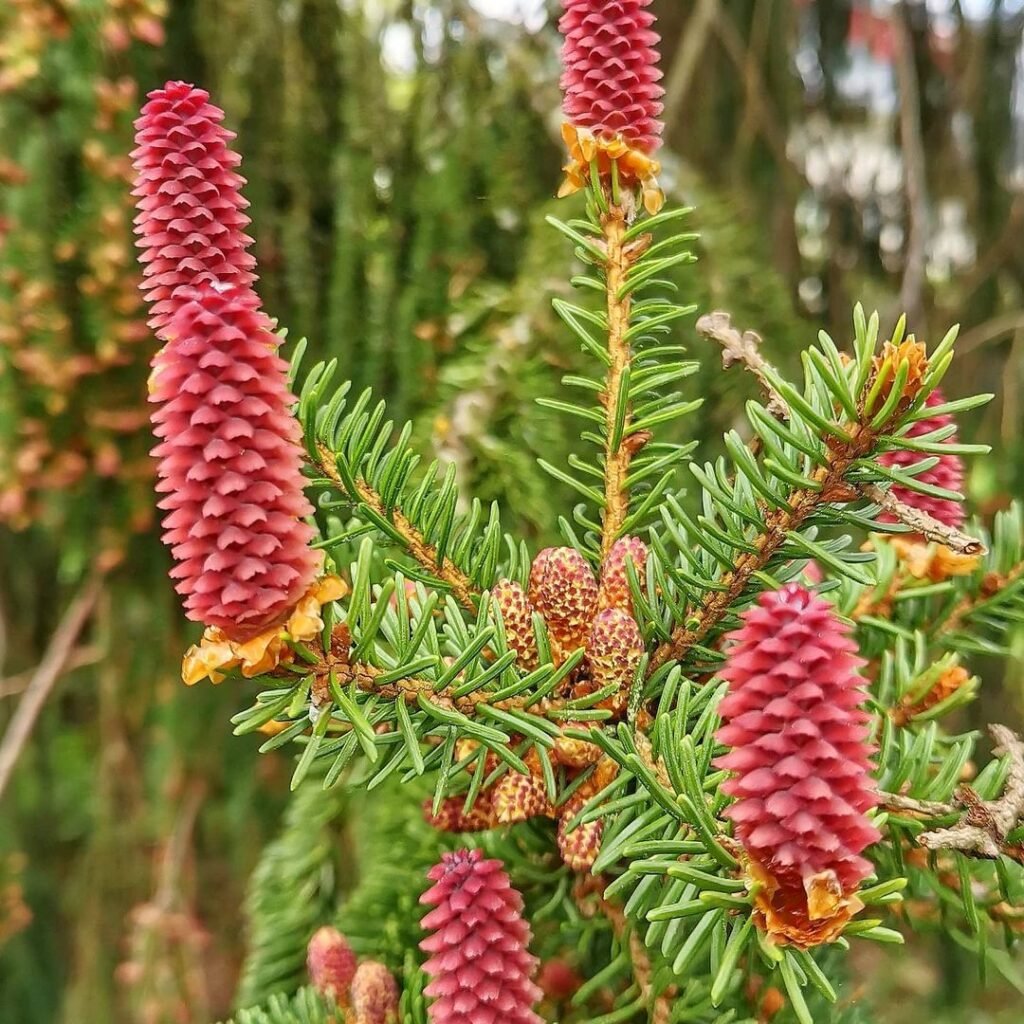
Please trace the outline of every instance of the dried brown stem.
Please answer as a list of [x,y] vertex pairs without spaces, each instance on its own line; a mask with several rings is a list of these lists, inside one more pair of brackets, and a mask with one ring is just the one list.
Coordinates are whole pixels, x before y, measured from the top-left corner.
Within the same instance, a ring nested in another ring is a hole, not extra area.
[[[458,601],[469,611],[475,614],[477,610],[475,601],[476,589],[471,580],[449,558],[438,559],[436,548],[425,540],[420,532],[399,509],[386,509],[378,493],[363,480],[356,480],[358,499],[380,516],[390,521],[402,537],[409,552],[422,566],[448,586]],[[342,492],[347,489],[338,470],[334,453],[322,442],[318,446],[319,468]]]
[[632,356],[626,336],[630,324],[631,296],[620,297],[629,269],[647,243],[625,243],[627,224],[626,212],[620,207],[613,206],[602,220],[603,235],[606,258],[605,268],[609,363],[603,397],[605,416],[604,511],[602,521],[602,558],[606,557],[620,532],[629,510],[629,498],[626,482],[635,445],[628,431],[630,412],[626,410],[620,439],[615,443],[616,426],[622,411],[619,404],[622,379]]
[[985,555],[988,549],[981,541],[955,528],[946,525],[923,510],[915,508],[897,499],[889,490],[885,490],[875,484],[862,484],[859,489],[865,496],[891,514],[899,521],[930,541],[941,543],[953,551],[965,555]]
[[88,622],[102,589],[103,574],[97,571],[88,580],[66,610],[52,637],[43,657],[28,683],[0,744],[0,797],[4,793],[17,762],[29,739],[35,724],[54,686],[66,667],[76,647],[80,635]]
[[759,350],[763,340],[757,333],[751,330],[741,332],[732,325],[730,315],[723,311],[714,311],[699,318],[696,324],[697,332],[721,346],[723,368],[728,369],[738,362],[757,378],[767,399],[767,411],[779,420],[788,420],[790,416],[789,406],[769,381],[767,371],[772,368],[761,355]]
[[1024,742],[1007,726],[992,724],[989,731],[995,743],[994,754],[1009,756],[1009,770],[1002,795],[995,800],[983,801],[967,784],[958,787],[953,804],[930,801],[921,801],[894,794],[882,794],[883,806],[892,810],[910,812],[929,819],[960,813],[960,819],[955,825],[926,832],[918,837],[917,842],[927,849],[957,851],[967,856],[985,859],[996,859],[1002,854],[1024,864],[1024,846],[1006,841],[1008,834],[1019,825],[1024,814]]

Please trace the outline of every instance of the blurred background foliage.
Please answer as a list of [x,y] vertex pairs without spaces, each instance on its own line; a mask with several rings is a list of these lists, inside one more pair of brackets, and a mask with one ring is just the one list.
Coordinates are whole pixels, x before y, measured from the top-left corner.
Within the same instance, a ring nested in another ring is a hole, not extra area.
[[[0,728],[28,739],[15,762],[0,761],[0,1020],[14,1024],[206,1024],[241,1004],[265,997],[268,972],[297,985],[305,935],[333,915],[338,896],[363,879],[341,922],[356,938],[378,920],[394,963],[408,938],[408,900],[380,918],[380,891],[403,891],[375,862],[387,844],[405,843],[422,859],[427,841],[409,815],[388,818],[388,798],[353,811],[342,794],[301,793],[288,805],[288,753],[255,758],[256,741],[229,738],[237,694],[211,688],[184,692],[176,673],[188,632],[169,589],[153,511],[144,385],[154,345],[145,327],[131,234],[131,121],[147,90],[175,76],[207,87],[240,137],[266,308],[316,355],[338,357],[345,375],[389,398],[393,416],[415,420],[424,449],[456,463],[467,492],[503,502],[509,524],[540,545],[572,499],[533,469],[536,454],[557,463],[571,443],[571,427],[535,404],[579,358],[548,301],[569,287],[571,254],[544,222],[559,180],[556,4],[534,0],[6,0],[0,7]],[[995,455],[975,462],[971,503],[987,517],[1024,483],[1021,394],[1024,377],[1024,62],[1022,5],[1014,0],[655,0],[664,39],[667,136],[664,184],[696,210],[700,262],[678,276],[683,296],[760,332],[784,365],[823,327],[845,342],[855,298],[890,320],[904,307],[920,337],[963,324],[953,396],[991,389],[999,397],[962,427],[969,440],[993,443]],[[983,998],[955,949],[913,950],[863,996],[872,1020],[1019,1021],[1019,1012]],[[710,445],[739,414],[748,381],[723,374],[688,327],[681,333],[705,365],[688,386],[708,399],[701,428]],[[1021,669],[991,664],[976,719],[1020,719]],[[56,684],[32,729],[22,730],[14,709],[49,674]]]

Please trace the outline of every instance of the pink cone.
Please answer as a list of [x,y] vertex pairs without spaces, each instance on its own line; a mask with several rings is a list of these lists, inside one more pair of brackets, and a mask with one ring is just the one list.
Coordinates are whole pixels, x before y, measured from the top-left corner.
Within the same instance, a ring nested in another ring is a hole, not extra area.
[[660,146],[663,124],[660,120],[664,90],[658,83],[662,74],[658,67],[659,54],[655,48],[661,38],[651,29],[656,17],[647,9],[652,0],[564,0],[564,12],[558,26],[564,37],[562,50],[563,72],[561,83],[564,93],[563,111],[569,122],[604,138],[622,136],[630,146],[650,154]]
[[152,92],[136,123],[136,148],[133,153],[138,214],[135,221],[144,272],[143,291],[151,307],[150,325],[161,338],[182,301],[182,290],[213,280],[248,288],[256,280],[254,256],[246,250],[253,242],[244,232],[250,221],[243,211],[248,204],[239,191],[245,180],[235,170],[241,159],[228,145],[235,135],[222,126],[223,111],[209,102],[209,93],[183,82],[173,81]]
[[356,974],[357,966],[355,954],[344,935],[334,927],[325,926],[318,929],[307,943],[307,969],[311,985],[320,992],[340,1000],[347,998],[349,986]]
[[[920,494],[898,484],[890,489],[894,497],[912,507],[926,512],[947,526],[959,528],[963,525],[965,514],[963,504],[955,500]],[[934,467],[918,475],[915,479],[959,493],[965,480],[962,459],[956,453],[943,453]],[[949,425],[954,420],[950,414],[940,414],[915,422],[905,435],[909,438],[917,438]],[[878,460],[881,465],[899,468],[912,465],[928,457],[925,453],[907,450],[884,452]],[[935,390],[926,398],[925,407],[932,407],[945,403],[945,398],[940,390]],[[896,518],[887,512],[878,517],[880,522],[894,522]],[[957,436],[955,432],[943,443],[955,443]]]
[[729,636],[732,643],[722,675],[731,686],[719,709],[725,723],[716,739],[733,750],[714,762],[735,774],[722,788],[737,799],[724,813],[734,822],[736,834],[749,855],[784,888],[803,895],[805,882],[824,872],[834,872],[845,896],[871,872],[871,864],[860,853],[880,836],[865,814],[879,802],[871,775],[868,716],[860,707],[866,696],[858,670],[862,665],[848,627],[839,622],[829,603],[794,582],[765,595],[743,615],[743,625]]
[[435,883],[421,898],[420,902],[435,907],[422,919],[422,927],[431,934],[419,946],[431,956],[423,968],[432,979],[424,992],[435,1001],[428,1007],[431,1024],[543,1024],[533,1008],[543,994],[531,980],[538,961],[526,950],[532,934],[522,915],[523,897],[513,888],[500,860],[484,860],[480,850],[464,850],[444,854],[442,860],[427,875]]
[[207,283],[185,296],[169,328],[169,341],[154,359],[150,400],[159,406],[152,415],[155,435],[162,440],[152,452],[159,459],[157,491],[165,495],[158,506],[166,511],[164,541],[171,548],[176,564],[171,573],[190,619],[221,628],[230,639],[244,639],[284,620],[311,585],[318,570],[318,558],[307,546],[314,531],[301,520],[313,510],[303,491],[299,425],[289,410],[293,400],[286,386],[286,362],[277,355],[275,338],[253,292],[241,289],[222,291]]

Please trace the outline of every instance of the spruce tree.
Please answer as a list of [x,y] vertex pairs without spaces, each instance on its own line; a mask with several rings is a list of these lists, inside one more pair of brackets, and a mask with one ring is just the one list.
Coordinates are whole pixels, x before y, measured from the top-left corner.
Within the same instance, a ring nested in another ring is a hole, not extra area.
[[[992,725],[993,758],[979,768],[974,734],[957,734],[948,716],[976,693],[975,656],[1005,650],[1008,628],[1024,614],[1024,526],[1019,505],[997,513],[990,530],[963,515],[961,458],[985,449],[957,440],[955,417],[991,396],[946,401],[938,389],[954,358],[955,328],[933,345],[854,307],[849,345],[822,334],[802,355],[802,380],[780,374],[758,336],[715,311],[697,319],[696,334],[721,348],[724,366],[751,371],[763,391],[713,460],[682,439],[702,404],[685,383],[699,368],[683,350],[694,308],[677,300],[665,275],[693,261],[685,210],[667,202],[658,182],[661,107],[656,33],[647,0],[566,0],[562,22],[566,161],[562,197],[574,214],[548,221],[573,249],[579,300],[554,299],[554,308],[593,369],[563,377],[564,395],[542,399],[545,409],[581,423],[580,452],[536,467],[576,497],[558,519],[563,545],[536,551],[502,527],[502,509],[464,495],[452,466],[422,464],[411,434],[369,390],[355,394],[337,360],[303,369],[299,344],[289,367],[277,352],[285,336],[262,310],[248,249],[241,185],[220,112],[198,88],[176,81],[151,95],[138,124],[138,230],[153,323],[163,343],[151,382],[166,533],[187,612],[207,629],[182,662],[185,682],[256,679],[257,697],[233,718],[236,733],[266,733],[265,751],[295,745],[293,785],[318,834],[342,789],[363,872],[331,923],[286,912],[323,895],[328,851],[287,872],[258,871],[252,904],[264,946],[249,962],[238,1024],[551,1021],[636,1022],[854,1019],[842,1000],[845,952],[854,942],[896,943],[932,927],[1012,977],[1013,909],[1024,897],[1024,743],[1006,726]],[[314,987],[295,991],[305,954]]]

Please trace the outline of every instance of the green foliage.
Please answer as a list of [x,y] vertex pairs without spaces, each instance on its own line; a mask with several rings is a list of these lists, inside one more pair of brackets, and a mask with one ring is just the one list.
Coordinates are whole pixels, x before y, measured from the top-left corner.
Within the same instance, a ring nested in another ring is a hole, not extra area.
[[[297,789],[285,812],[279,835],[267,844],[249,880],[245,911],[248,922],[247,953],[235,1002],[241,1007],[253,1005],[276,993],[291,993],[305,978],[305,946],[314,931],[330,917],[344,868],[340,862],[338,818],[347,804],[347,794],[339,789],[327,795],[311,780]],[[240,1016],[236,1024],[278,1023],[274,1013],[284,1014],[284,1002],[273,1002],[269,1018]],[[310,1014],[315,1002],[310,993],[300,1005]],[[309,1024],[321,1019],[310,1016]],[[282,1022],[293,1018],[280,1016]]]

